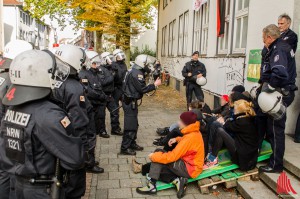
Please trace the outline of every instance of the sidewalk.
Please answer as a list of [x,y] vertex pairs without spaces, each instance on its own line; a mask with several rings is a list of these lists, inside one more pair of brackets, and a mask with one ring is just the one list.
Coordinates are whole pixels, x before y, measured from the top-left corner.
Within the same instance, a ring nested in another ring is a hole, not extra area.
[[[99,158],[100,164],[106,171],[102,174],[87,174],[87,192],[85,198],[86,199],[128,198],[148,198],[147,196],[137,194],[135,190],[136,187],[145,185],[146,181],[145,177],[140,174],[134,174],[131,170],[131,156],[127,156],[117,155],[120,149],[121,137],[117,136],[112,136],[108,139],[98,138],[97,142],[96,157]],[[179,114],[184,111],[186,106],[183,97],[176,91],[162,86],[154,96],[150,97],[144,96],[142,105],[139,108],[139,120],[140,126],[138,134],[138,143],[145,148],[143,152],[138,152],[136,156],[138,161],[144,163],[149,161],[147,157],[149,153],[153,152],[156,147],[152,145],[153,139],[158,137],[155,132],[156,128],[168,126],[178,120]],[[183,198],[187,199],[194,198],[238,198],[235,190],[229,190],[225,191],[220,188],[216,190],[215,189],[211,195],[201,195],[199,191],[196,183],[188,184],[187,195]],[[155,196],[151,196],[150,198],[162,198],[167,199],[172,198],[176,198],[176,193],[175,189],[168,189],[170,190],[161,191]],[[121,127],[123,127],[123,114],[121,110],[121,118],[120,116]],[[108,125],[108,131],[111,126]],[[110,124],[108,120],[106,124]]]

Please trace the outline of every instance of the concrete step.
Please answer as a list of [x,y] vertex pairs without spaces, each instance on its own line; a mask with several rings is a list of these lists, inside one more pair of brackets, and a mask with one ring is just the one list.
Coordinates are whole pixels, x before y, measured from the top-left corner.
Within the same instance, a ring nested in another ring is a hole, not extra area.
[[285,143],[286,147],[284,157],[284,167],[290,172],[296,176],[300,177],[300,160],[299,156],[300,152],[300,145],[299,143],[295,143],[291,137],[290,136],[286,136],[285,139]]
[[259,181],[253,181],[249,180],[251,181],[238,181],[237,184],[237,189],[240,194],[246,199],[278,199],[278,196],[267,187],[263,182]]
[[[270,188],[276,193],[277,191],[277,182],[279,178],[280,174],[270,173],[260,173],[259,175],[261,180]],[[295,176],[291,174],[286,171],[283,172],[285,172],[287,176],[290,181],[290,183],[293,189],[297,192],[298,196],[300,195],[300,183],[299,179],[295,177]],[[291,194],[292,195],[280,195],[280,197],[285,198],[295,198],[295,196]]]

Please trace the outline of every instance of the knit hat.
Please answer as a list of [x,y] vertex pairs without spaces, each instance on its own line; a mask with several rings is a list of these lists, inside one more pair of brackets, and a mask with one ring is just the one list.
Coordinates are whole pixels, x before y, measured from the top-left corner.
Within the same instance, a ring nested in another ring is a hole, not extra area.
[[197,120],[197,115],[195,113],[191,112],[185,112],[181,114],[180,117],[181,121],[187,126],[196,122]]
[[233,86],[232,92],[236,92],[243,93],[245,91],[245,87],[242,85],[238,85],[234,87]]
[[222,95],[221,98],[224,99],[228,104],[229,100],[229,96],[227,95]]

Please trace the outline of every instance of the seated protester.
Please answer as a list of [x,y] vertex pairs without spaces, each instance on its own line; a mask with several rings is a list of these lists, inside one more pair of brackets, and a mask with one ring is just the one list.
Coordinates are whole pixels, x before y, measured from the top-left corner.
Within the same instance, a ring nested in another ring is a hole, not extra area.
[[[255,168],[257,162],[258,152],[258,134],[257,130],[255,126],[255,114],[252,103],[243,99],[235,98],[239,100],[233,102],[234,112],[234,120],[227,120],[224,124],[224,128],[218,128],[214,137],[212,148],[212,152],[207,159],[204,166],[204,170],[210,168],[218,164],[218,153],[222,148],[224,144],[230,153],[232,162],[239,165],[240,169],[243,171],[247,171]],[[231,131],[234,135],[234,137],[230,136],[226,131]]]
[[228,102],[229,102],[229,96],[227,95],[222,95],[220,99],[220,104],[221,106],[211,111],[214,114],[219,118],[220,117],[226,118],[230,114],[230,110]]
[[[206,114],[207,115],[211,115],[211,110],[209,106],[204,102],[203,101],[195,100],[190,104],[189,109],[190,111],[196,109],[200,109],[201,112]],[[171,132],[173,130],[178,127],[177,123],[175,123],[170,126],[171,127],[159,128],[156,130],[157,134],[161,136],[165,136]]]
[[172,151],[166,152],[155,152],[150,154],[149,157],[151,161],[150,167],[149,174],[150,179],[147,186],[143,187],[139,187],[135,190],[140,194],[155,194],[157,191],[156,187],[156,183],[159,179],[167,183],[171,182],[176,186],[177,190],[177,197],[180,198],[184,195],[188,178],[196,178],[202,171],[204,160],[204,147],[202,137],[199,131],[200,127],[200,122],[197,121],[197,115],[192,112],[185,112],[180,115],[180,121],[178,122],[180,130],[183,135],[183,137],[174,138],[169,141],[169,145],[174,145],[172,144],[178,143],[176,147]]
[[[200,131],[202,134],[203,139],[205,140],[204,143],[206,149],[208,139],[207,139],[206,124],[205,118],[207,117],[202,113],[206,113],[208,114],[212,113],[209,111],[211,111],[209,107],[206,103],[196,100],[191,103],[189,107],[189,110],[193,112],[197,115],[197,121],[201,122],[200,123]],[[170,126],[171,131],[164,137],[162,137],[154,140],[153,144],[157,146],[164,146],[164,150],[167,151],[169,151],[175,148],[174,144],[171,148],[168,144],[169,140],[173,138],[175,138],[179,136],[183,136],[180,131],[177,123],[175,123]]]

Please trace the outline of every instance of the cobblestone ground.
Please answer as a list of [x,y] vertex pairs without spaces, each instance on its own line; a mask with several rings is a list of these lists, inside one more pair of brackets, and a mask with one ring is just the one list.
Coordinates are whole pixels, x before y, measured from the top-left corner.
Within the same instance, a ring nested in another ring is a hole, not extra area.
[[[98,138],[96,152],[97,158],[100,162],[100,166],[104,168],[105,172],[102,174],[87,174],[87,190],[85,198],[86,199],[128,198],[145,198],[145,196],[137,194],[135,190],[137,186],[142,186],[146,184],[146,179],[140,174],[134,174],[131,170],[131,156],[126,156],[118,155],[120,149],[121,137],[117,136],[112,136],[108,139]],[[144,163],[149,161],[147,157],[149,153],[154,151],[156,147],[152,143],[154,138],[158,137],[155,132],[156,128],[168,126],[178,119],[180,113],[184,111],[185,107],[185,102],[178,92],[162,86],[154,96],[150,97],[145,96],[142,104],[139,108],[139,122],[140,126],[137,139],[138,143],[145,148],[143,152],[137,152],[137,161]],[[220,186],[209,195],[201,195],[196,183],[193,183],[188,185],[187,193],[184,199],[197,198],[238,198],[238,197],[234,189],[226,190]],[[176,198],[176,192],[173,188],[168,190],[160,191],[156,196],[152,196],[149,198],[158,198],[165,199]],[[122,110],[120,119],[122,127],[123,119]],[[107,125],[107,129],[110,130],[109,125]]]

